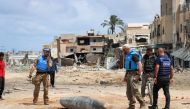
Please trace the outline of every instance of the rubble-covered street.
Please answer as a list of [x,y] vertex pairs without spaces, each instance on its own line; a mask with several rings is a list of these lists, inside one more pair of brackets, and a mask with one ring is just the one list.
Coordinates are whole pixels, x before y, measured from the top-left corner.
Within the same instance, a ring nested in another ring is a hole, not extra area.
[[[6,78],[5,100],[1,101],[0,106],[1,109],[27,109],[25,108],[34,109],[59,109],[63,107],[59,104],[60,97],[86,96],[99,100],[104,103],[107,109],[126,109],[128,106],[128,101],[125,95],[125,91],[126,89],[125,85],[122,81],[124,74],[124,70],[107,70],[103,68],[98,69],[95,67],[85,66],[83,65],[79,67],[61,67],[56,75],[56,84],[55,88],[50,88],[49,92],[50,102],[48,106],[43,105],[43,95],[42,86],[41,89],[39,101],[37,105],[32,105],[33,93],[34,86],[31,83],[27,78],[29,70],[22,68],[18,68],[19,70],[15,70],[17,68],[11,69],[7,69]],[[185,71],[184,73],[175,75],[174,83],[172,84],[171,91],[171,109],[190,109],[190,97],[189,93],[190,89],[189,84],[190,71]],[[159,101],[159,108],[164,107],[164,97],[162,91],[160,91]],[[146,99],[146,100],[148,104],[148,99]],[[137,104],[138,108],[139,106],[138,102]]]

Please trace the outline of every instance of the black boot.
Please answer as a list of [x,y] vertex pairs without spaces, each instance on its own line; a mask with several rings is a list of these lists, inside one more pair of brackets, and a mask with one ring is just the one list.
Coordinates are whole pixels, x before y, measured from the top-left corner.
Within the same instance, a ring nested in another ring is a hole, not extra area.
[[158,109],[158,106],[149,106],[149,109]]

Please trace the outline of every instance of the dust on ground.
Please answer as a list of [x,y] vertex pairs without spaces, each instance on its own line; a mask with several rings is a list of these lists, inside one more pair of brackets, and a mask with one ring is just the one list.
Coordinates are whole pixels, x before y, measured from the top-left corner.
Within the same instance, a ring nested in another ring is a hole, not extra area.
[[[4,95],[5,100],[0,101],[0,109],[40,109],[59,109],[64,108],[59,104],[60,97],[84,96],[88,96],[98,100],[105,103],[108,108],[106,109],[126,109],[128,106],[128,101],[126,95],[125,96],[126,91],[126,87],[124,81],[123,83],[124,70],[107,70],[102,68],[98,69],[96,67],[83,66],[79,67],[64,67],[60,68],[58,73],[56,75],[56,88],[49,88],[49,95],[50,101],[48,106],[43,105],[43,86],[41,86],[41,92],[40,90],[39,100],[37,105],[32,105],[33,93],[34,87],[28,79],[28,72],[27,68],[21,68],[7,69],[6,76],[6,82],[5,97]],[[189,84],[190,72],[186,71],[181,74],[175,74],[174,82],[171,86],[170,90],[171,96],[171,109],[190,109],[190,88]],[[159,103],[159,109],[163,108],[165,103],[165,99],[162,90],[160,90]],[[136,107],[138,108],[140,104],[136,103]],[[146,98],[147,104],[148,107],[148,98]]]

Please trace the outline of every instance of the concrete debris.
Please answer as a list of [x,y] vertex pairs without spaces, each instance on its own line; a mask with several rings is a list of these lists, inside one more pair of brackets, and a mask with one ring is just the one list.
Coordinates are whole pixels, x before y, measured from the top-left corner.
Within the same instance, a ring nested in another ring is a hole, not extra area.
[[6,95],[4,94],[9,94],[13,92],[13,90],[5,90],[3,94]]
[[118,61],[120,60],[113,58],[115,57],[107,57],[105,61],[105,68],[109,70],[112,69],[114,69],[118,68]]
[[30,68],[31,67],[27,65],[27,66],[22,65],[20,66],[7,66],[6,71],[11,72],[22,73],[28,71],[29,73]]
[[87,53],[86,58],[88,65],[96,65],[98,61],[99,58],[100,60],[99,59],[100,62],[98,63],[102,64],[103,56],[103,54],[88,54]]
[[68,58],[62,58],[61,61],[61,65],[64,66],[73,66],[74,64],[74,59]]
[[60,104],[64,107],[70,109],[107,109],[104,107],[104,103],[102,103],[89,97],[83,96],[76,96],[78,97],[74,97],[62,98],[60,100]]
[[108,81],[100,81],[101,86],[102,85],[107,85],[111,83]]

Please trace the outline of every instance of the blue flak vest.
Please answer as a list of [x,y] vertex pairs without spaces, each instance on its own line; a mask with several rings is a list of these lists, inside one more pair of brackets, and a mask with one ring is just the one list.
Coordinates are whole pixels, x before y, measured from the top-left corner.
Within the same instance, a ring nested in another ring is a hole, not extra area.
[[160,65],[159,70],[158,77],[160,76],[164,77],[162,76],[166,77],[169,77],[170,75],[171,61],[169,57],[167,56],[160,56],[162,57],[158,57],[160,61]]
[[42,71],[47,72],[48,70],[47,60],[44,56],[40,56],[39,60],[38,58],[37,69],[38,69]]
[[128,71],[134,71],[138,70],[138,66],[136,62],[134,61],[133,61],[132,57],[135,55],[137,55],[139,59],[140,62],[141,60],[140,56],[136,51],[132,50],[131,51],[131,52],[126,55],[125,60],[125,69]]

